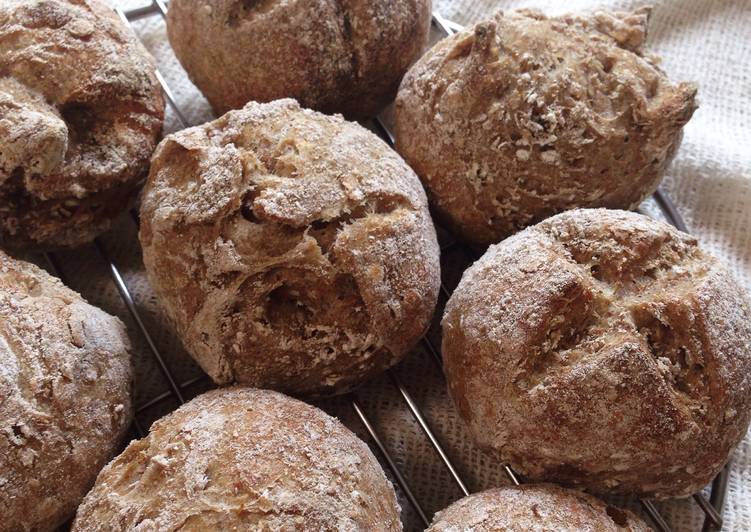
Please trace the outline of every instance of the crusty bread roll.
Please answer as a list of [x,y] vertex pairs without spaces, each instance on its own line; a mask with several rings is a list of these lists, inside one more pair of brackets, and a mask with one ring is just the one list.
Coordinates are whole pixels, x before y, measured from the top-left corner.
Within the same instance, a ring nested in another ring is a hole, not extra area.
[[101,469],[116,451],[131,419],[132,373],[128,339],[123,325],[119,320],[88,304],[77,294],[34,265],[13,259],[0,251],[0,517],[0,531],[54,530],[71,516]]
[[396,102],[395,129],[397,149],[423,180],[430,199],[446,224],[472,244],[488,245],[560,211],[578,207],[633,208],[654,191],[680,143],[681,129],[694,112],[696,87],[688,82],[672,86],[657,65],[657,60],[643,51],[649,9],[641,9],[631,13],[597,13],[584,17],[565,16],[549,18],[532,11],[501,12],[491,19],[444,40],[422,57],[404,78]]
[[537,484],[492,489],[465,497],[436,514],[427,532],[516,532],[539,531],[572,532],[650,532],[651,528],[633,513],[608,505],[596,498],[583,492],[563,488],[550,484]]
[[341,393],[403,359],[428,326],[435,306],[440,280],[438,247],[425,196],[417,177],[395,152],[373,134],[356,124],[303,109],[291,99],[264,104],[251,103],[210,123],[168,136],[157,149],[143,197],[140,235],[148,277],[188,350],[217,384],[233,382],[303,394]]
[[557,215],[494,246],[466,272],[447,306],[443,320],[443,353],[451,397],[477,442],[530,478],[586,487],[601,492],[631,493],[653,497],[687,496],[701,489],[719,471],[748,428],[751,411],[751,315],[745,293],[719,261],[703,252],[694,238],[662,223],[634,213],[598,209],[573,211]]
[[4,0],[0,5],[0,242],[3,246],[53,248],[81,245],[107,229],[115,216],[126,208],[147,172],[149,160],[162,125],[164,106],[153,63],[148,53],[108,6],[97,0]]
[[338,421],[318,409],[275,392],[240,388],[214,390],[199,396],[153,425],[147,437],[133,442],[101,472],[94,487],[79,508],[72,528],[74,532],[142,530],[246,530],[291,531],[295,530],[398,531],[402,529],[394,490],[368,447]]
[[286,97],[296,98],[305,107],[328,113],[341,113],[352,119],[375,116],[384,106],[393,100],[402,77],[427,44],[431,13],[431,0],[356,0],[344,2],[331,0],[246,1],[226,0],[171,0],[166,24],[169,40],[177,56],[190,77],[207,98],[217,115],[239,108],[249,101],[267,102]]

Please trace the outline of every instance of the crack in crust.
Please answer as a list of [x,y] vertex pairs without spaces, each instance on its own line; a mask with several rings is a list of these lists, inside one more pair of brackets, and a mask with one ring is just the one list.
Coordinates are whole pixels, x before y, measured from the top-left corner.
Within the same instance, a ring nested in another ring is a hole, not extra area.
[[189,351],[217,383],[238,382],[306,394],[341,393],[402,359],[424,331],[434,310],[439,282],[438,248],[424,193],[415,175],[398,156],[372,134],[352,123],[301,109],[293,100],[285,100],[267,104],[250,104],[211,123],[170,136],[157,149],[143,200],[141,239],[149,277]]
[[[548,233],[550,250],[581,266],[581,279],[569,287],[563,298],[566,304],[541,332],[543,336],[539,355],[528,359],[524,364],[531,364],[533,370],[516,377],[531,387],[566,367],[574,366],[585,353],[595,356],[612,341],[622,341],[624,329],[633,338],[639,337],[665,374],[670,385],[686,394],[686,398],[705,395],[707,383],[700,344],[693,340],[683,324],[690,323],[692,311],[682,298],[693,286],[702,283],[708,270],[705,258],[696,245],[696,241],[676,242],[667,234],[638,249],[631,249],[627,241],[619,240],[624,253],[613,256],[603,256],[597,242],[570,241],[557,228]],[[577,300],[585,302],[575,313],[571,307]],[[619,330],[608,335],[613,322],[619,323]],[[666,293],[675,295],[666,299]]]
[[488,245],[561,211],[579,207],[632,208],[653,192],[681,142],[681,129],[694,113],[696,87],[689,83],[671,85],[654,58],[641,49],[647,26],[648,9],[641,9],[631,13],[596,13],[586,16],[545,17],[538,12],[525,10],[504,12],[438,43],[411,68],[402,82],[395,106],[395,130],[398,150],[420,176],[437,211],[447,225],[472,244]]
[[661,497],[689,495],[704,486],[721,467],[747,429],[751,410],[751,328],[747,298],[718,261],[699,250],[696,240],[664,224],[633,213],[603,210],[577,210],[555,216],[494,246],[466,272],[444,314],[444,355],[451,396],[476,439],[532,478],[584,486],[595,490]]
[[108,7],[97,0],[52,2],[48,0],[9,0],[0,7],[0,193],[0,243],[15,247],[58,248],[83,244],[108,228],[111,221],[133,198],[147,171],[148,163],[162,125],[164,104],[152,60],[144,48]]

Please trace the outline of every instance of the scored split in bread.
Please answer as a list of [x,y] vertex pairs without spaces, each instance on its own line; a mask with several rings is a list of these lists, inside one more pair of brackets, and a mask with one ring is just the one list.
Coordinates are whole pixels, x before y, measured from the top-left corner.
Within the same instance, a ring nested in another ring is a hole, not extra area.
[[328,113],[341,113],[351,119],[372,117],[393,100],[402,77],[427,44],[431,17],[431,0],[357,0],[345,2],[338,0],[241,1],[235,0],[171,0],[167,17],[168,36],[176,55],[194,83],[201,89],[217,115],[239,108],[249,101],[269,102],[281,98],[295,98],[305,107]]

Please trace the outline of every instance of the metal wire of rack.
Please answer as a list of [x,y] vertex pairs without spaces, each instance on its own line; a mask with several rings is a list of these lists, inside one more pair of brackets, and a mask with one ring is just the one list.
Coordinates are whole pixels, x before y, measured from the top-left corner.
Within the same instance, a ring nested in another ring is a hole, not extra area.
[[[180,404],[185,404],[185,390],[202,380],[207,379],[205,375],[180,382],[175,378],[142,318],[138,306],[118,267],[110,258],[102,241],[98,239],[93,243],[97,253],[108,269],[111,279],[168,385],[168,390],[135,407],[134,430],[137,437],[145,436],[145,429],[138,416],[148,409],[171,399]],[[421,522],[427,527],[431,517],[427,514],[375,426],[362,407],[357,395],[353,393],[347,397],[354,412],[384,460],[397,484],[414,509]],[[389,369],[387,376],[413,418],[448,472],[449,476],[463,495],[469,495],[470,491],[428,423],[420,408],[395,371]],[[722,528],[721,514],[726,492],[728,477],[728,465],[713,480],[709,500],[700,492],[692,497],[704,514],[703,532]],[[130,10],[116,9],[117,14],[129,28],[132,21],[151,16],[166,17],[167,7],[163,0],[151,0],[150,4]],[[659,189],[654,195],[655,202],[667,220],[679,229],[686,232],[686,226],[670,198]],[[163,76],[157,71],[157,77],[169,105],[183,128],[191,126]],[[670,528],[651,500],[640,500],[642,507],[660,532],[669,532]],[[433,12],[433,24],[445,37],[463,29],[458,25],[445,19],[439,13]],[[371,126],[387,142],[392,146],[394,138],[385,121],[377,117]],[[440,368],[441,358],[439,350],[426,335],[421,341],[427,352]],[[64,275],[56,255],[47,252],[44,256],[51,271],[64,280]],[[509,481],[515,485],[521,483],[518,476],[507,464],[503,469]],[[460,244],[454,240],[441,248],[442,253]],[[440,289],[445,297],[452,295],[442,280]],[[472,259],[476,258],[473,251],[464,249],[465,253]],[[138,225],[137,215],[133,215],[134,221]]]

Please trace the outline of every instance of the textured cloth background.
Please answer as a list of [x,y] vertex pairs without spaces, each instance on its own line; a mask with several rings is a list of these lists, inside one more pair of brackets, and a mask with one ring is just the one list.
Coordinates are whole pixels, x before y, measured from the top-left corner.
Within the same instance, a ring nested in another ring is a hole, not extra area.
[[[699,83],[700,108],[686,128],[684,142],[663,186],[674,200],[690,229],[706,248],[724,260],[747,290],[751,290],[751,133],[748,123],[751,115],[751,0],[667,0],[655,2],[649,41],[649,49],[663,56],[664,67],[673,80],[693,80]],[[356,396],[429,517],[462,494],[414,421],[391,377],[383,376],[358,391]],[[427,338],[393,374],[408,389],[471,492],[508,482],[501,467],[472,446],[447,397],[441,372],[429,349],[440,344],[439,332],[435,326]],[[63,279],[92,302],[121,317],[130,328],[137,368],[137,403],[142,405],[162,393],[167,398],[138,413],[143,427],[178,404],[167,392],[168,387],[145,340],[112,283],[106,261],[93,245],[82,249],[55,255]],[[121,271],[155,344],[179,382],[195,380],[184,392],[187,398],[210,386],[181,347],[149,289],[142,267],[135,220],[125,215],[116,228],[101,239],[102,247]],[[191,85],[170,50],[161,17],[156,14],[134,23],[136,32],[156,58],[159,67],[189,121],[195,125],[212,117],[202,95]],[[629,9],[642,2],[599,0],[544,1],[434,0],[436,9],[448,18],[467,25],[501,8],[532,7],[551,13],[608,8]],[[735,453],[724,515],[727,530],[751,530],[751,443],[748,438]],[[703,516],[691,499],[657,504],[675,530],[699,530]],[[442,257],[445,283],[450,290],[471,259],[454,247]],[[368,441],[368,436],[355,416],[348,397],[320,403]],[[406,530],[418,530],[423,527],[408,500],[400,493]],[[111,4],[125,8],[142,5],[146,0],[109,0]],[[181,128],[173,113],[169,111],[166,132]],[[639,510],[633,500],[620,502]]]

